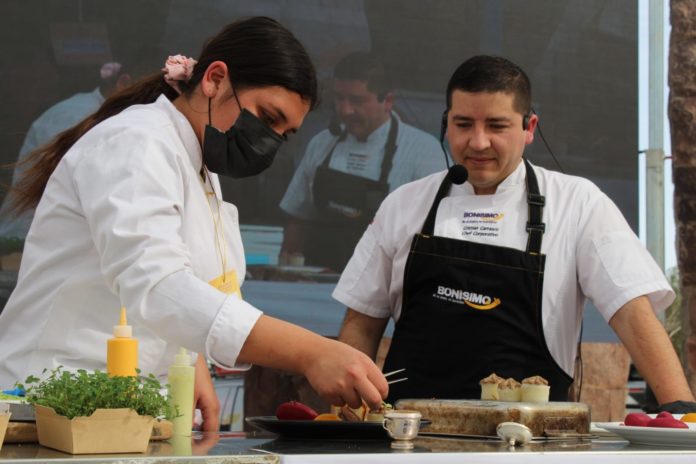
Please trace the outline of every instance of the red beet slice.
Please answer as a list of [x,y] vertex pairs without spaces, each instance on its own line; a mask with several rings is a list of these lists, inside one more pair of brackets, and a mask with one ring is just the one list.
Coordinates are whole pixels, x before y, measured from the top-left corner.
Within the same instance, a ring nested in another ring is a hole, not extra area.
[[629,413],[624,420],[624,424],[627,426],[638,426],[643,427],[647,426],[649,422],[653,420],[650,416],[644,413]]
[[313,420],[319,414],[310,407],[299,402],[293,401],[289,401],[278,406],[276,413],[276,417],[280,420]]
[[677,420],[672,417],[657,417],[649,422],[647,426],[652,427],[675,428],[688,429],[688,425],[681,421]]

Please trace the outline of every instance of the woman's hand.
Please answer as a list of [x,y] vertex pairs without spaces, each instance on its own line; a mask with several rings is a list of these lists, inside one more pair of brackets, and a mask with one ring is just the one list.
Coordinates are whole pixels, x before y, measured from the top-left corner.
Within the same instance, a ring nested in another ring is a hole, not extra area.
[[339,405],[347,404],[353,408],[361,407],[363,398],[372,409],[378,409],[381,405],[388,392],[387,382],[381,371],[367,355],[341,342],[324,338],[322,342],[304,362],[305,366],[303,373],[320,396],[330,404]]
[[202,430],[205,432],[217,432],[219,429],[219,423],[220,405],[205,358],[199,353],[195,368],[194,401],[194,408],[201,410],[203,421]]
[[303,374],[322,398],[330,404],[341,405],[347,404],[355,408],[360,407],[363,398],[370,407],[377,409],[388,392],[387,382],[381,371],[368,356],[344,343],[326,338],[300,327],[262,314],[247,338],[237,359],[237,363],[253,363],[269,367]]

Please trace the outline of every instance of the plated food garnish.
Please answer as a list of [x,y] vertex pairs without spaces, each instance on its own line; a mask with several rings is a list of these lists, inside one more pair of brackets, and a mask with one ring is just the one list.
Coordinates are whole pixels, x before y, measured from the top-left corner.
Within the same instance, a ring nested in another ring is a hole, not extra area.
[[628,426],[647,426],[652,419],[653,418],[644,413],[628,413],[624,420],[624,424]]
[[532,376],[522,380],[521,395],[521,402],[544,403],[549,403],[550,387],[547,380],[540,376]]
[[498,384],[498,393],[500,401],[513,402],[517,402],[521,401],[521,384],[513,378],[509,378]]
[[670,412],[660,412],[655,418],[643,413],[629,413],[625,418],[623,423],[625,426],[644,427],[676,428],[683,429],[687,429],[690,427],[685,423],[691,421],[686,419],[696,418],[696,414],[692,413],[686,414],[679,419],[675,418]]
[[393,408],[390,404],[383,402],[381,406],[378,410],[370,410],[365,402],[360,408],[351,408],[346,405],[341,407],[337,406],[331,406],[331,412],[320,414],[310,407],[302,403],[295,401],[290,401],[280,404],[276,410],[276,417],[280,420],[305,420],[328,421],[362,422],[375,421],[382,421],[384,418],[384,412]]
[[499,398],[498,385],[505,380],[494,373],[480,380],[481,390],[481,400],[498,400]]
[[352,408],[347,405],[340,407],[332,406],[332,411],[343,420],[350,422],[355,422],[364,421],[367,413],[368,407],[364,402],[359,408]]
[[538,375],[526,378],[520,383],[513,378],[504,379],[493,372],[492,374],[480,380],[481,392],[481,400],[493,401],[516,402],[547,403],[549,402],[550,387],[547,380]]
[[280,420],[313,420],[319,415],[316,411],[310,407],[302,403],[295,401],[291,401],[280,404],[276,410],[276,417]]
[[341,407],[336,406],[332,406],[332,411],[342,420],[350,422],[369,421],[377,421],[381,422],[384,418],[385,411],[393,409],[391,405],[385,402],[382,402],[380,408],[376,410],[370,410],[367,404],[364,401],[360,408],[350,408],[349,406],[345,405]]
[[366,413],[365,421],[375,421],[382,422],[384,419],[384,414],[388,411],[393,410],[393,406],[390,404],[383,401],[379,409],[377,410],[371,410]]

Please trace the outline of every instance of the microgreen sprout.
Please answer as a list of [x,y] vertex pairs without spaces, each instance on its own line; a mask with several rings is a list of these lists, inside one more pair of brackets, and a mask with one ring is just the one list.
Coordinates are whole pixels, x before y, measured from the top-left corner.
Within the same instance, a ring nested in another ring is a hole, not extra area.
[[97,409],[128,408],[135,410],[139,415],[148,415],[158,418],[170,418],[169,397],[160,393],[164,388],[153,374],[141,377],[139,369],[136,377],[110,377],[107,373],[96,370],[90,373],[83,369],[72,372],[66,371],[60,366],[53,370],[44,369],[43,374],[50,373],[44,380],[32,375],[27,378],[23,385],[17,384],[26,391],[26,400],[30,403],[53,408],[56,413],[69,419],[82,416],[89,416]]

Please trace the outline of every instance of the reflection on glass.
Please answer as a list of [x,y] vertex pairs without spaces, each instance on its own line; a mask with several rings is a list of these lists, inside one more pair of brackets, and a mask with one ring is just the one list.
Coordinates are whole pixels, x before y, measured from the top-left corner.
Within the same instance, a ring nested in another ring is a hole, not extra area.
[[[39,116],[31,125],[24,139],[12,178],[12,185],[15,186],[24,173],[31,165],[30,156],[35,151],[51,141],[60,133],[74,126],[88,116],[95,112],[110,95],[127,86],[131,83],[131,77],[120,62],[107,62],[102,65],[99,72],[99,85],[91,91],[77,93],[54,104]],[[26,237],[34,213],[33,209],[22,212],[18,217],[10,213],[10,194],[5,199],[0,210],[0,237],[22,239]]]
[[[344,0],[272,0],[253,2],[171,0],[152,2],[125,0],[118,2],[96,2],[100,7],[90,7],[91,2],[14,2],[5,29],[5,70],[0,76],[5,95],[0,112],[1,164],[15,163],[30,124],[47,108],[66,96],[98,86],[89,80],[104,60],[94,58],[95,45],[102,46],[103,38],[90,33],[77,42],[63,41],[63,48],[56,47],[52,33],[57,23],[102,24],[110,51],[136,75],[157,71],[168,54],[198,55],[200,45],[212,32],[235,18],[256,15],[271,16],[290,28],[309,50],[325,89],[332,91],[336,63],[350,51],[372,49],[394,83],[393,109],[400,121],[437,136],[444,105],[443,86],[456,65],[471,56],[485,52],[508,57],[528,70],[536,89],[534,107],[543,119],[543,132],[566,172],[589,177],[616,202],[631,225],[637,225],[636,165],[637,138],[637,31],[638,2],[569,0],[524,3],[487,0],[431,0],[425,9],[421,2]],[[342,306],[330,297],[332,285],[274,282],[268,280],[317,280],[317,275],[329,280],[327,274],[279,275],[284,269],[266,269],[276,264],[288,217],[278,208],[296,168],[311,152],[307,142],[323,140],[323,151],[313,166],[319,169],[334,137],[326,129],[335,105],[329,96],[321,107],[309,113],[299,131],[285,144],[271,169],[252,179],[221,181],[224,198],[238,207],[249,272],[244,287],[244,297],[267,313],[325,333],[337,333],[342,317]],[[14,286],[16,271],[19,261],[0,261],[0,308]],[[533,164],[556,168],[539,137],[527,151]],[[295,255],[285,253],[286,263],[311,264],[304,256],[306,237]],[[445,167],[440,150],[435,147],[421,158],[432,158],[436,171]],[[21,243],[0,242],[0,256],[21,248]],[[291,219],[311,228],[312,223],[306,215],[292,214]],[[329,163],[332,169],[342,155],[338,145]],[[344,244],[336,237],[332,245],[346,247],[349,254],[356,243]],[[10,184],[11,171],[4,171],[1,181]],[[386,143],[386,136],[377,145],[380,158]],[[72,52],[71,64],[60,58]],[[310,187],[305,187],[305,195],[313,195]],[[397,142],[394,170],[400,148]],[[313,197],[308,210],[314,211]],[[379,181],[378,174],[368,178]]]
[[291,217],[286,225],[281,254],[281,264],[301,264],[326,267],[340,272],[352,254],[354,247],[386,195],[398,186],[442,169],[444,164],[438,143],[433,136],[404,123],[393,110],[395,95],[383,64],[373,53],[357,52],[346,56],[336,65],[331,85],[334,114],[327,129],[319,133],[311,141],[279,206]]
[[193,438],[189,435],[190,436],[180,435],[173,435],[169,440],[169,442],[172,446],[172,451],[175,456],[192,456],[192,442]]

